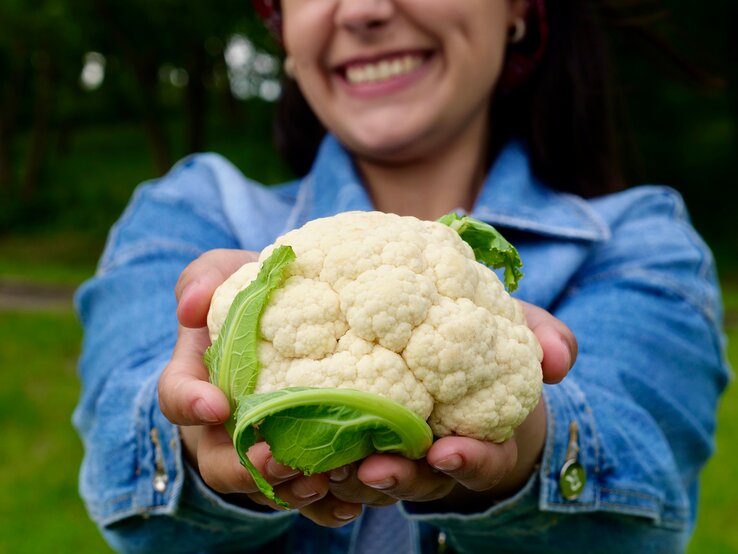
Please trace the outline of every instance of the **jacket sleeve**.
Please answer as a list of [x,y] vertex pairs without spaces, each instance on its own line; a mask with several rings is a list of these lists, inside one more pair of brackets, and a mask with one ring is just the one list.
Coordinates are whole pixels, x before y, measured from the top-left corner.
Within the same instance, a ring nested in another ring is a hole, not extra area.
[[[479,514],[421,514],[417,505],[406,507],[413,518],[439,526],[459,552],[477,552],[494,543],[499,552],[612,552],[682,552],[685,548],[695,521],[698,474],[713,450],[716,404],[729,376],[721,325],[721,302],[711,255],[690,226],[677,194],[641,198],[642,205],[632,207],[631,214],[615,225],[612,239],[596,249],[551,311],[572,328],[581,348],[574,368],[561,384],[544,387],[548,419],[547,438],[539,471],[517,495]],[[586,483],[576,499],[565,499],[558,478],[571,450],[572,423],[576,423],[576,459],[584,468]]]
[[236,543],[242,548],[257,547],[283,532],[292,522],[291,514],[248,511],[227,503],[205,486],[197,474],[183,463],[177,428],[163,417],[158,405],[157,380],[171,355],[177,336],[174,286],[182,269],[202,252],[217,247],[239,247],[227,224],[214,174],[194,157],[180,164],[161,181],[140,186],[127,209],[112,230],[96,275],[82,286],[76,297],[76,305],[85,333],[79,369],[83,392],[72,419],[86,448],[80,475],[80,492],[90,514],[114,549],[125,552],[219,550]]

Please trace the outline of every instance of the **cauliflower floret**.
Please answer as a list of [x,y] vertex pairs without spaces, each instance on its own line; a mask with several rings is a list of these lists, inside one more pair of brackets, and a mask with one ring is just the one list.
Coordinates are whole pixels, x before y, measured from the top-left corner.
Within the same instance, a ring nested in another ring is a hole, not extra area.
[[526,325],[522,305],[505,292],[503,285],[494,273],[490,271],[484,266],[480,264],[476,264],[475,268],[478,275],[478,284],[474,298],[474,303],[486,309],[490,312],[510,321],[517,325]]
[[[297,256],[287,269],[288,279],[274,292],[260,322],[261,340],[257,354],[262,367],[256,389],[258,393],[296,386],[350,388],[375,393],[405,405],[429,423],[436,436],[455,434],[496,441],[506,440],[538,402],[541,392],[541,347],[526,324],[521,305],[509,296],[495,273],[475,260],[474,252],[455,230],[443,224],[376,212],[351,212],[312,221],[282,236],[259,255],[262,263],[277,245],[290,245]],[[214,341],[236,294],[255,278],[260,264],[252,262],[235,273],[215,292],[208,320],[211,337]]]
[[417,380],[407,366],[401,356],[379,345],[363,340],[350,330],[341,339],[337,350],[334,354],[320,360],[306,359],[289,359],[281,356],[269,342],[262,342],[259,347],[259,359],[263,366],[257,381],[256,392],[266,392],[293,386],[332,388],[346,388],[366,391],[380,395],[402,404],[422,418],[427,420],[433,408],[433,398]]
[[387,348],[400,353],[406,346],[414,328],[425,320],[428,311],[437,299],[437,292],[433,281],[426,276],[415,273],[407,267],[382,266],[366,271],[340,291],[341,306],[350,327],[357,335],[368,341],[375,341]]
[[[500,316],[494,316],[497,323],[495,339],[496,344],[494,366],[503,369],[491,382],[451,401],[436,403],[428,422],[437,437],[455,434],[499,442],[506,440],[512,436],[512,432],[538,403],[542,388],[540,364],[542,357],[542,350],[532,331],[524,324],[510,325],[508,320]],[[485,429],[486,433],[480,436],[479,429]]]
[[452,402],[466,394],[470,387],[474,390],[489,383],[496,378],[500,368],[496,365],[495,346],[496,322],[492,314],[465,298],[453,300],[442,296],[437,304],[430,309],[427,319],[414,332],[403,354],[409,368],[438,402]]
[[261,336],[271,342],[281,355],[294,358],[303,357],[319,359],[335,351],[339,339],[349,328],[340,306],[339,297],[326,283],[294,275],[288,279],[283,288],[276,290],[262,316],[261,323]]

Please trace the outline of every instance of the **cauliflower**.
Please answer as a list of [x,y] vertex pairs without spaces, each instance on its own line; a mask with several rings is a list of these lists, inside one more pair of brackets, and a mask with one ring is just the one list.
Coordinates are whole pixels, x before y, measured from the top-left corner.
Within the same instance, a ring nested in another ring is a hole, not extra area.
[[[377,212],[350,212],[312,221],[284,235],[262,251],[259,261],[244,265],[215,291],[207,321],[213,345],[205,355],[212,380],[228,393],[235,411],[231,429],[243,463],[250,467],[244,451],[261,435],[267,439],[277,460],[307,471],[321,471],[359,459],[376,450],[395,450],[415,458],[423,456],[434,436],[459,435],[498,442],[508,439],[540,399],[542,349],[526,324],[521,305],[509,296],[495,273],[476,259],[495,266],[506,265],[505,279],[511,289],[519,277],[517,252],[488,225],[450,214],[437,223]],[[304,451],[278,457],[279,450],[294,450],[297,435],[324,445],[323,457],[305,464]],[[319,396],[329,391],[340,391],[333,404]],[[361,433],[370,442],[354,452],[354,445]],[[326,437],[326,418],[337,420]],[[367,428],[367,411],[374,418]]]

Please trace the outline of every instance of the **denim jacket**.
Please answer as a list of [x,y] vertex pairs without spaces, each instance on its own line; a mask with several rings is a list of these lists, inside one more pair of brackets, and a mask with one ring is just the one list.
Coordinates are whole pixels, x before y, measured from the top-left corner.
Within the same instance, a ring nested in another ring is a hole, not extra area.
[[[575,365],[563,383],[543,387],[548,423],[546,442],[539,467],[519,493],[478,513],[432,513],[421,503],[404,503],[381,510],[368,510],[354,523],[337,530],[318,527],[297,513],[243,508],[214,493],[183,460],[178,430],[159,411],[156,383],[172,352],[177,333],[173,287],[182,269],[197,256],[212,248],[262,249],[279,235],[315,218],[349,210],[370,210],[371,202],[346,151],[330,136],[325,139],[311,172],[304,179],[268,188],[247,179],[221,156],[206,153],[184,159],[162,179],[140,186],[110,235],[96,275],[79,289],[75,300],[85,332],[80,368],[82,395],[72,419],[85,444],[79,487],[90,514],[112,546],[120,551],[199,552],[361,552],[369,525],[374,539],[382,539],[393,522],[408,523],[404,552],[435,552],[442,541],[457,552],[676,552],[683,551],[695,523],[699,472],[713,450],[716,404],[729,376],[721,327],[721,305],[712,256],[691,225],[679,194],[667,187],[643,186],[589,200],[551,190],[532,175],[524,146],[513,142],[498,155],[471,214],[500,228],[520,251],[526,273],[515,296],[551,311],[574,331],[581,348]],[[571,487],[562,486],[562,468],[580,463],[580,472],[563,472]],[[398,552],[400,547],[380,544],[373,552]]]

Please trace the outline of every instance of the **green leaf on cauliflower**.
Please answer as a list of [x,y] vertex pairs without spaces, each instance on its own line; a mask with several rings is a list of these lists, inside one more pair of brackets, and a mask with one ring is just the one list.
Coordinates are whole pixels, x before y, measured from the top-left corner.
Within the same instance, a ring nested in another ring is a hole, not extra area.
[[299,469],[306,474],[321,473],[362,459],[375,452],[394,452],[411,459],[421,459],[432,443],[432,433],[426,422],[413,412],[398,403],[370,393],[346,389],[300,388],[288,388],[272,392],[248,395],[240,399],[233,439],[242,464],[250,471],[261,492],[267,497],[284,507],[289,506],[276,496],[272,488],[248,459],[246,451],[261,437],[268,443],[273,457],[282,464]]
[[243,290],[236,295],[217,339],[204,353],[204,362],[209,371],[210,381],[221,389],[230,400],[232,414],[236,409],[235,399],[253,392],[258,378],[260,367],[256,352],[259,339],[259,321],[273,291],[282,286],[286,276],[286,269],[295,258],[295,253],[290,246],[280,246],[265,260],[256,278]]
[[441,217],[438,221],[456,231],[460,236],[472,249],[477,260],[485,265],[494,269],[504,268],[504,284],[509,293],[517,289],[519,280],[524,276],[520,269],[523,265],[518,252],[494,227],[486,223],[465,215],[461,216],[455,213],[450,213]]

